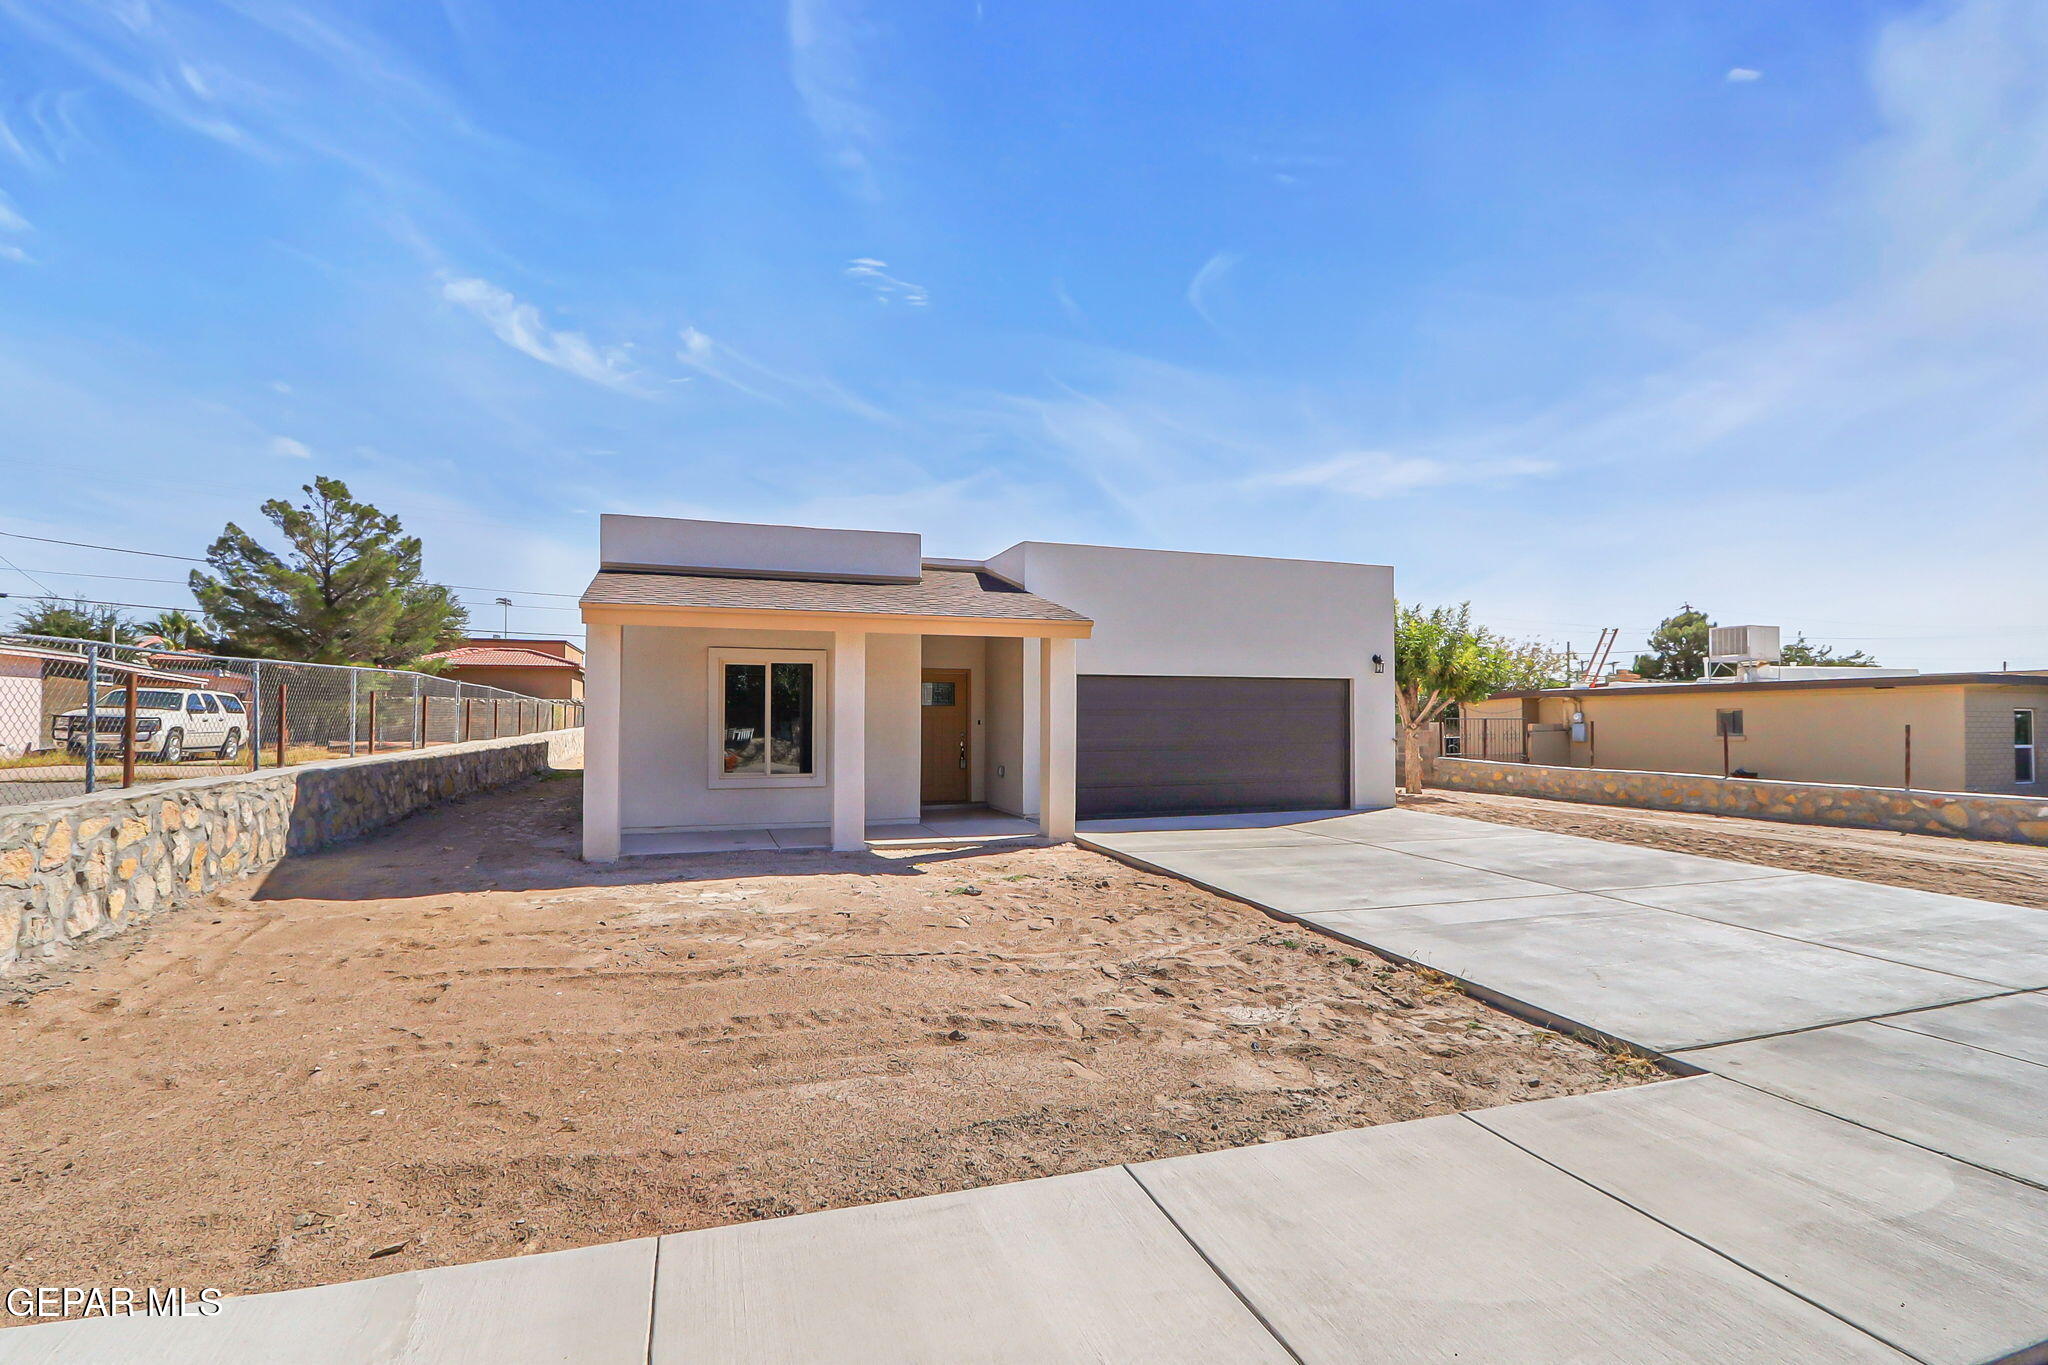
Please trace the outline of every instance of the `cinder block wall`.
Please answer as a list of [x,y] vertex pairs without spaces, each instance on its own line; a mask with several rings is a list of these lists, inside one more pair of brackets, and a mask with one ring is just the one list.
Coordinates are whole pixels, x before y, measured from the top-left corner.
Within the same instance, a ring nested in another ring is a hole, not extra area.
[[2048,844],[2048,799],[1743,779],[1699,775],[1561,767],[1440,758],[1430,763],[1430,786],[1652,809],[1714,813],[1780,821],[1957,836],[2008,842]]
[[121,928],[227,882],[265,870],[285,857],[364,834],[434,805],[580,762],[583,731],[579,728],[146,787],[0,809],[0,970],[49,957],[81,936]]

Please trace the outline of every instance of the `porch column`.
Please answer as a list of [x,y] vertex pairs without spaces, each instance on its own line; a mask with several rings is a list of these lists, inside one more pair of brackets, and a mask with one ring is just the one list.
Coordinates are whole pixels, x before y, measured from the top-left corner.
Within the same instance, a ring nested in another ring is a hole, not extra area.
[[865,850],[866,802],[865,752],[866,724],[866,633],[859,631],[835,631],[831,664],[830,788],[832,793],[831,846],[836,852]]
[[599,862],[616,860],[621,852],[619,755],[620,751],[622,627],[616,624],[587,624],[585,668],[585,711],[583,813],[583,858]]
[[1076,701],[1075,642],[1069,638],[1047,638],[1039,641],[1039,814],[1041,835],[1054,840],[1070,840],[1075,833]]

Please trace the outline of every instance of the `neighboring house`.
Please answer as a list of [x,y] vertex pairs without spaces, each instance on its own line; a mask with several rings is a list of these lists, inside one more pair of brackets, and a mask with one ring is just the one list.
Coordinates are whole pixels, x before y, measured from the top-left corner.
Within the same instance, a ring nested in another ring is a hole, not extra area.
[[450,648],[424,656],[424,661],[441,663],[440,675],[455,680],[489,686],[529,696],[560,700],[581,700],[584,693],[583,651],[568,640],[469,638]]
[[49,746],[47,720],[49,713],[43,704],[46,661],[40,654],[20,651],[0,646],[0,759],[14,758]]
[[588,645],[584,848],[587,858],[610,859],[680,831],[829,826],[834,848],[860,848],[868,824],[915,824],[926,806],[977,804],[1037,821],[1048,836],[1069,837],[1076,816],[1379,807],[1393,802],[1392,570],[1378,566],[1025,542],[986,561],[924,559],[918,535],[606,515],[601,521],[601,569],[582,598]]
[[205,666],[222,658],[199,650],[152,646],[151,641],[160,643],[160,637],[146,636],[137,647],[148,651],[144,656],[150,663],[170,667],[187,680],[187,685],[230,694],[247,701],[251,698],[253,687],[251,675],[238,669],[214,669]]
[[1906,786],[1910,726],[1910,786],[1923,790],[2030,795],[2048,791],[2041,774],[2040,727],[2048,721],[2048,671],[1902,674],[1871,670],[1841,670],[1827,677],[1624,684],[1503,693],[1465,709],[1460,745],[1471,757],[1518,758],[1526,730],[1530,762],[1615,769],[1720,775],[1725,758],[1729,771],[1769,779],[1886,787]]
[[[86,662],[81,651],[15,644],[0,644],[0,758],[13,758],[58,747],[53,728],[53,718],[87,703]],[[193,675],[153,668],[121,658],[104,656],[97,663],[103,691],[121,687],[131,678],[161,686],[204,686]]]

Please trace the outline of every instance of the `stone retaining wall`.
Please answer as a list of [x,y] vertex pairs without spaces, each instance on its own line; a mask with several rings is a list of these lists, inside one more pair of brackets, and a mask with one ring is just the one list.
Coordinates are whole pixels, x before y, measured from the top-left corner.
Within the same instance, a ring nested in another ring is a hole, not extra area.
[[2048,844],[2048,799],[1951,793],[1619,770],[1604,770],[1440,758],[1430,764],[1430,786],[1652,809],[1714,813],[1780,821],[1947,835],[2019,843]]
[[150,786],[0,809],[0,968],[52,956],[72,939],[125,926],[226,882],[267,869],[284,857],[364,834],[436,804],[581,762],[583,731],[578,728]]

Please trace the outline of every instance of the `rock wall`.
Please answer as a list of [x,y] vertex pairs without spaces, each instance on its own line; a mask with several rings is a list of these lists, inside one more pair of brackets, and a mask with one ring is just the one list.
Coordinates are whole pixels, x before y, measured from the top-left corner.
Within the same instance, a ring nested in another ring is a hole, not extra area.
[[1807,824],[1834,825],[2048,845],[2048,799],[1949,793],[1633,771],[1589,769],[1441,758],[1431,762],[1430,786],[1662,810],[1704,812]]
[[284,857],[364,834],[436,804],[534,776],[556,767],[580,765],[583,733],[579,728],[136,788],[0,809],[0,968],[54,955],[70,940],[123,927],[226,882],[267,869]]

